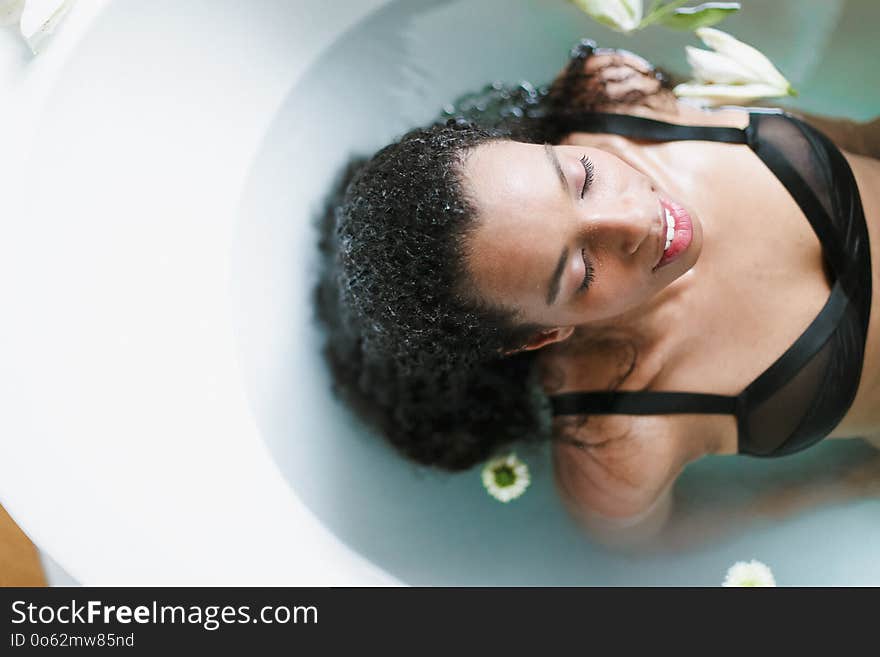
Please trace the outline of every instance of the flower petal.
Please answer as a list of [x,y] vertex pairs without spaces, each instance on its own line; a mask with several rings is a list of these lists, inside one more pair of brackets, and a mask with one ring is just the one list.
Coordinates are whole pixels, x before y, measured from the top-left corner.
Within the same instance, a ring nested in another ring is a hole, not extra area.
[[[518,459],[513,452],[508,455],[491,459],[484,464],[481,473],[482,482],[488,493],[499,501],[506,503],[522,495],[530,484],[530,477],[527,465]],[[501,486],[498,482],[495,473],[498,468],[503,468],[513,473],[513,481]]]
[[720,54],[738,62],[744,68],[753,72],[752,81],[758,81],[787,89],[790,85],[784,76],[777,70],[766,56],[755,48],[743,42],[724,32],[714,28],[705,27],[695,30],[696,35],[708,46]]
[[631,23],[633,27],[630,29],[633,29],[639,25],[643,17],[643,0],[622,0],[622,3]]
[[729,568],[722,586],[727,587],[776,587],[775,579],[769,567],[765,564],[757,560],[753,560],[749,562],[737,562]]
[[697,82],[704,83],[743,84],[755,81],[750,70],[740,66],[738,62],[722,54],[689,46],[685,46],[687,60],[692,69],[693,76]]
[[595,20],[613,29],[623,32],[629,32],[637,28],[641,22],[643,14],[642,0],[572,0],[573,3]]
[[703,98],[710,104],[715,105],[733,101],[741,103],[745,101],[754,100],[760,98],[775,97],[787,95],[787,89],[781,89],[772,85],[754,83],[741,85],[684,83],[676,86],[673,91],[676,96],[687,98]]

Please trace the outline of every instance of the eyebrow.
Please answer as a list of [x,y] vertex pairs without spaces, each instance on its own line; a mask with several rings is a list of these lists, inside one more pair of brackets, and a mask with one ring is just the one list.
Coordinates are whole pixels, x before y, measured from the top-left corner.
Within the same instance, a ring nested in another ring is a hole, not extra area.
[[548,142],[543,144],[546,155],[553,166],[558,176],[563,192],[567,194],[568,192],[568,182],[564,174],[562,167],[554,150]]
[[[562,251],[550,280],[547,294],[546,303],[549,306],[554,304],[559,293],[561,276],[568,256],[568,248],[566,245]],[[568,195],[568,184],[560,163],[552,146],[548,143],[544,143],[544,150],[549,160],[557,173],[563,192]]]
[[559,292],[561,276],[568,256],[568,248],[566,245],[563,249],[549,283],[549,287],[546,302],[548,306],[552,305],[555,301]]

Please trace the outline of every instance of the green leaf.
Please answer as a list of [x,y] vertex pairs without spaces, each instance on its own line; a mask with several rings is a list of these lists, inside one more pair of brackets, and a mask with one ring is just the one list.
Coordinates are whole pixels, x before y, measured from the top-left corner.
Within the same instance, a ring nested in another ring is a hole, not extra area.
[[652,4],[650,9],[639,24],[638,29],[641,29],[661,20],[666,16],[674,11],[681,5],[689,0],[674,0],[662,5],[656,1]]
[[713,26],[741,8],[740,2],[708,2],[694,7],[686,7],[678,8],[673,12],[658,18],[657,22],[669,28],[690,31],[703,27]]

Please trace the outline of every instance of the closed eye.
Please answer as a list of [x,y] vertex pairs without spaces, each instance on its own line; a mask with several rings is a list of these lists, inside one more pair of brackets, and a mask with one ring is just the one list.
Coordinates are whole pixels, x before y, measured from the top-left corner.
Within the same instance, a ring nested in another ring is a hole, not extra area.
[[591,160],[584,154],[580,159],[585,171],[585,177],[580,196],[583,198],[587,190],[592,184],[594,177],[594,166]]
[[587,256],[585,248],[581,252],[585,267],[585,274],[582,282],[576,291],[579,293],[585,291],[594,280],[594,270],[592,264]]

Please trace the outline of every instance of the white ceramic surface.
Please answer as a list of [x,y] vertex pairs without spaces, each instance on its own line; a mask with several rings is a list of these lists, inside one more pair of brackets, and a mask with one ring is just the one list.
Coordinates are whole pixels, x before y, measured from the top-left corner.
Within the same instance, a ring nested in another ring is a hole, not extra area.
[[276,108],[295,79],[328,43],[377,3],[339,2],[334,17],[314,3],[216,1],[119,2],[78,4],[48,50],[31,63],[10,43],[4,74],[3,152],[2,334],[3,457],[0,461],[0,498],[31,538],[75,578],[86,584],[345,584],[394,582],[334,538],[299,501],[278,472],[253,422],[235,353],[229,294],[230,245],[235,232],[237,199],[251,159]]

